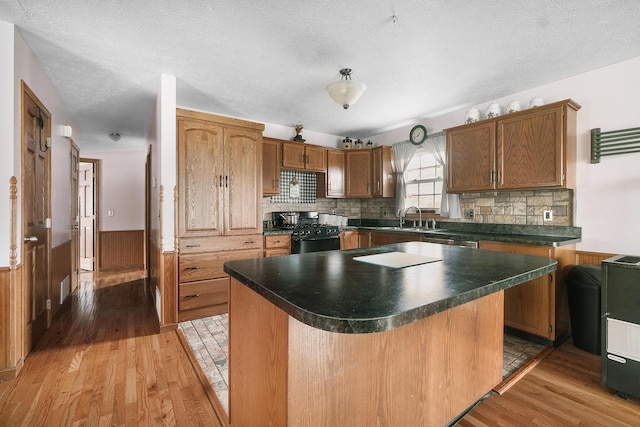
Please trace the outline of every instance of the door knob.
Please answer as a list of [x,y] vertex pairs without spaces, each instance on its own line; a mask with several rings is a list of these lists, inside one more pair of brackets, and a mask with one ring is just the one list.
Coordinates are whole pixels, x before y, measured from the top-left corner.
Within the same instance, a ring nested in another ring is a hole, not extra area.
[[28,236],[30,237],[25,236],[24,238],[24,242],[26,243],[33,242],[37,242],[39,240],[37,236]]

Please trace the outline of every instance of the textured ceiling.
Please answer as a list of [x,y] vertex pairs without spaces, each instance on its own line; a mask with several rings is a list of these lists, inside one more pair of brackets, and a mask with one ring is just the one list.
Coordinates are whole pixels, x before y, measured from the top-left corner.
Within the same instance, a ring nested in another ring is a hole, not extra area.
[[[514,93],[640,55],[640,3],[636,0],[429,0],[272,0],[268,1],[158,0],[0,0],[0,20],[16,24],[80,127],[82,150],[114,149],[107,135],[114,130],[124,135],[117,148],[143,147],[161,72],[177,76],[178,105],[257,121],[290,126],[300,123],[308,130],[343,136],[366,137],[449,111]],[[344,110],[323,91],[326,85],[339,78],[340,68],[353,68],[353,77],[369,86],[362,98],[348,110]]]

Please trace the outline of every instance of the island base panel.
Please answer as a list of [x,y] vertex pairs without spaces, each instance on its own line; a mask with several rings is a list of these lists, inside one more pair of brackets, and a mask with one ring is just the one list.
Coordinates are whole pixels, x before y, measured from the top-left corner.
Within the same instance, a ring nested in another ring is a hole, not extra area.
[[473,404],[502,380],[503,317],[503,292],[498,292],[390,331],[367,334],[340,334],[317,329],[297,321],[236,280],[232,278],[230,309],[230,422],[235,426],[281,425],[296,426],[329,425],[444,425]]

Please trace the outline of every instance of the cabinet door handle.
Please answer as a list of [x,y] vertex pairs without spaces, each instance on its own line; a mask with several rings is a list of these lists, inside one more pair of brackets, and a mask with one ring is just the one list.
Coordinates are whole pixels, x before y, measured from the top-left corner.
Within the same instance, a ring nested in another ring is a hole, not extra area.
[[493,176],[494,178],[494,171],[492,170],[490,170],[490,183],[493,183],[494,181]]
[[377,191],[380,191],[380,181],[377,181]]
[[220,175],[220,182],[219,186],[222,187],[223,185],[223,177],[224,176]]
[[501,169],[498,169],[497,172],[497,183],[501,183]]
[[228,186],[228,176],[225,176],[225,188],[229,187]]
[[186,245],[187,248],[191,248],[200,247],[200,244],[193,244],[189,245]]
[[193,294],[185,296],[185,299],[200,297],[202,295],[199,293],[195,293],[197,294]]
[[256,243],[255,239],[254,241],[245,241],[244,244],[254,244]]
[[195,266],[193,267],[186,267],[185,270],[197,270],[201,268],[199,266]]

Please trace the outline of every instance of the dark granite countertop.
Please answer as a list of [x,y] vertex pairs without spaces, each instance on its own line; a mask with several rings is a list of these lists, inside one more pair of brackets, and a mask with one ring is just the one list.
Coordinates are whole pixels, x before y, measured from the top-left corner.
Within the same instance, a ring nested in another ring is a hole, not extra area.
[[510,224],[484,224],[440,221],[437,229],[415,228],[407,226],[403,227],[396,226],[397,222],[391,225],[387,222],[372,220],[356,220],[350,225],[363,229],[375,231],[409,233],[418,233],[427,237],[433,237],[459,240],[478,241],[482,240],[543,246],[561,246],[581,242],[581,228],[569,226],[545,226]]
[[[344,333],[370,333],[390,330],[501,290],[512,287],[555,270],[557,262],[552,259],[429,243],[412,242],[346,251],[329,251],[277,257],[232,261],[225,263],[223,270],[301,322],[319,329]],[[442,261],[401,268],[386,267],[355,261],[354,257],[386,252],[402,252],[438,258]]]

